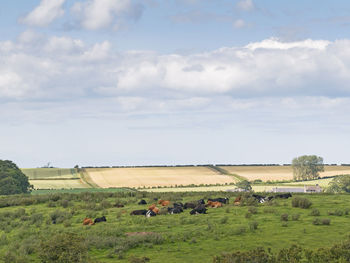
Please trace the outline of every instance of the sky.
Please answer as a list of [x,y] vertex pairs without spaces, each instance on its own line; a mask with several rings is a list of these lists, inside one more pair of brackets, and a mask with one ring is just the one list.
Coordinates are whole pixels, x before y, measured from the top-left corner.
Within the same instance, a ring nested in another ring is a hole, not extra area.
[[324,158],[325,163],[350,163],[350,2],[343,0],[303,0],[288,1],[266,0],[44,0],[9,1],[0,0],[0,159],[11,159],[21,167],[40,167],[50,162],[54,167],[139,165],[289,163],[294,157],[306,154],[315,154]]

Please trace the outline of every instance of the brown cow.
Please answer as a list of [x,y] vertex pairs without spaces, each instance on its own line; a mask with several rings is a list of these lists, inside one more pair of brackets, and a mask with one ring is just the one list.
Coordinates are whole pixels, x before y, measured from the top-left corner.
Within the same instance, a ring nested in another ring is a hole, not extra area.
[[159,208],[155,207],[151,210],[155,213],[158,214],[159,212]]
[[93,220],[89,218],[85,218],[83,221],[83,225],[94,225],[94,224]]
[[156,204],[153,204],[149,206],[148,209],[149,210],[153,210],[156,206]]
[[169,206],[170,202],[171,201],[167,201],[163,200],[161,203],[162,206]]
[[240,205],[240,203],[242,198],[243,197],[239,196],[234,200],[234,205]]
[[209,207],[215,208],[222,207],[223,206],[221,202],[218,202],[208,201],[206,207],[211,206]]

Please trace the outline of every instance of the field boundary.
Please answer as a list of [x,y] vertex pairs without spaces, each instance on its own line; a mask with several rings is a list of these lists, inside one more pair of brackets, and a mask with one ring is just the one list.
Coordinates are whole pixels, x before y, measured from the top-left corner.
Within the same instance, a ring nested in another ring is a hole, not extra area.
[[231,173],[224,169],[220,167],[216,166],[215,167],[213,164],[212,169],[214,169],[218,171],[222,174],[234,177],[235,178],[239,181],[248,180],[245,177],[241,176],[240,176],[236,174]]
[[79,173],[80,175],[80,179],[81,177],[82,182],[90,186],[90,188],[102,188],[94,182],[93,181],[86,171],[85,168],[81,168]]

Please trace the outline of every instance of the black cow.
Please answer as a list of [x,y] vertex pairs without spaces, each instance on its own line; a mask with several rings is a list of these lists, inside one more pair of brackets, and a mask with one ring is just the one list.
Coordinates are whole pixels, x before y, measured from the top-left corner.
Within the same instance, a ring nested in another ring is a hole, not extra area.
[[130,213],[130,215],[146,215],[147,211],[148,210],[143,210],[145,209],[141,210],[135,210]]
[[147,217],[151,217],[156,216],[156,213],[151,210],[148,210],[145,215]]
[[266,200],[267,202],[266,197],[259,195],[253,194],[252,197],[257,201],[260,203],[264,203]]
[[198,204],[197,203],[189,202],[184,204],[184,209],[192,208],[193,210]]
[[225,203],[223,204],[228,204],[229,202],[229,198],[216,198],[214,199],[208,199],[208,201],[216,202]]
[[291,193],[287,193],[285,194],[278,194],[273,197],[277,198],[288,199],[288,198],[293,196],[292,195]]
[[93,221],[95,222],[93,223],[106,222],[107,221],[105,216],[101,216],[103,217],[97,218]]
[[191,215],[198,214],[206,214],[207,209],[206,209],[204,205],[199,205],[192,210],[190,212]]
[[139,203],[138,201],[138,205],[144,205],[148,203],[146,201],[142,199]]
[[178,214],[183,212],[183,209],[180,207],[168,207],[168,213],[171,214]]
[[177,203],[175,203],[173,204],[174,208],[178,207],[183,208],[184,207],[183,203],[179,202]]
[[196,202],[199,204],[205,204],[205,203],[204,199],[201,199]]

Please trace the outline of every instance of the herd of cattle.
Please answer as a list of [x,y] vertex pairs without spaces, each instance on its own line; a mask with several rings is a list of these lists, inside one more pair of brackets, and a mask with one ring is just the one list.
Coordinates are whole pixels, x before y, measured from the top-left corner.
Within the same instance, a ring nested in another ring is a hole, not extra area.
[[[130,213],[130,215],[142,215],[148,217],[152,217],[157,215],[170,214],[178,214],[184,212],[185,209],[191,209],[190,213],[191,215],[200,214],[206,214],[208,209],[206,207],[217,208],[221,207],[225,204],[229,204],[229,198],[223,198],[210,199],[207,200],[207,203],[202,199],[190,202],[187,202],[184,204],[180,202],[175,202],[170,206],[171,202],[168,200],[162,200],[154,199],[162,208],[158,208],[155,203],[152,204],[146,209],[135,210]],[[255,199],[258,203],[262,203],[273,200],[278,198],[287,199],[293,196],[289,193],[284,194],[277,194],[273,196],[264,196],[253,194],[249,197]],[[90,218],[85,218],[82,225],[93,225],[96,223],[103,222],[107,221],[105,216],[103,216],[94,220]],[[240,205],[242,200],[242,196],[238,196],[234,201],[234,205]],[[141,200],[137,205],[147,205],[146,200]],[[117,204],[116,207],[124,207],[123,205]]]

